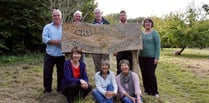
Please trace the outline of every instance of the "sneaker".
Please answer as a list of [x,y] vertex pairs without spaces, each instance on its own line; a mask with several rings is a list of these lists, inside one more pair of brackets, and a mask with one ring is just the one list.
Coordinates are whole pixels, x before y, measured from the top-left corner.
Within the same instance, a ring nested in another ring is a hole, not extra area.
[[155,94],[154,97],[159,98],[161,96],[159,94]]

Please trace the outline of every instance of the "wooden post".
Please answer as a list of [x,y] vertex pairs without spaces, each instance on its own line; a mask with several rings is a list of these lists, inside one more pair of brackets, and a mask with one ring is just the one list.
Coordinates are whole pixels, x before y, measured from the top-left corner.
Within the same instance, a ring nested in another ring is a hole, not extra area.
[[138,74],[138,75],[141,80],[140,69],[138,61],[138,50],[132,50],[132,57],[133,67],[133,71]]

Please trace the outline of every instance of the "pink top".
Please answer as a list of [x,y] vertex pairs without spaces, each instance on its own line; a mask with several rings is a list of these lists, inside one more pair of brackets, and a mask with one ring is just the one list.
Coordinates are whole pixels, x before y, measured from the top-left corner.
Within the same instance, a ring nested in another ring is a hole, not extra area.
[[[141,94],[141,91],[139,83],[139,79],[138,75],[134,72],[132,72],[133,81],[135,85],[134,86],[135,90],[135,94]],[[127,93],[121,84],[120,80],[120,76],[119,74],[116,78],[116,81],[118,86],[118,90],[121,97],[123,97],[123,95]],[[124,85],[129,86],[127,84]],[[128,87],[127,86],[127,88],[128,88]]]

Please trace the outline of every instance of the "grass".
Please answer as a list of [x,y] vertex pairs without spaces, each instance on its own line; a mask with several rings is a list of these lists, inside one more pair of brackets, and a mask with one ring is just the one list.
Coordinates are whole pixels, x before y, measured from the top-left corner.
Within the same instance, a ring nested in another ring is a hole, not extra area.
[[[208,65],[209,59],[209,49],[192,49],[186,48],[182,55],[178,56],[173,55],[177,48],[165,48],[161,53],[161,57],[156,72],[158,83],[159,92],[161,97],[158,99],[151,96],[143,95],[143,99],[144,103],[208,103],[209,99],[209,78],[209,69]],[[43,63],[43,54],[33,54],[21,56],[0,56],[0,103],[66,103],[66,98],[62,95],[58,94],[56,91],[56,68],[54,74],[53,87],[54,91],[48,96],[43,96],[43,71],[42,67]],[[90,55],[84,60],[86,61],[90,84],[95,88],[94,79],[94,69],[93,62]],[[85,100],[76,101],[78,103],[94,103],[93,97],[90,93]],[[114,56],[111,59],[111,70],[115,72],[116,70],[115,65],[116,65]],[[118,100],[113,103],[120,103]],[[140,87],[143,87],[142,83]]]

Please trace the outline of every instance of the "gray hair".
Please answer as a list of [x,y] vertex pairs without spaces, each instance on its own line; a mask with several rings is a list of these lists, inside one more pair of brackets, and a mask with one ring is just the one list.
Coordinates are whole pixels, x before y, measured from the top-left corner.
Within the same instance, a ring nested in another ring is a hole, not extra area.
[[102,59],[100,64],[103,65],[104,64],[108,65],[109,69],[110,68],[110,64],[109,60],[106,59]]
[[52,14],[52,15],[56,12],[57,12],[61,15],[59,16],[62,17],[62,14],[60,10],[58,9],[53,9]]
[[122,59],[123,60],[120,60],[119,64],[121,68],[122,63],[123,64],[127,64],[130,68],[130,64],[128,60],[124,59]]
[[79,14],[82,18],[82,12],[78,10],[74,12],[73,16],[76,16],[74,15]]
[[94,9],[94,13],[98,12],[102,15],[104,13],[100,10],[102,9],[96,8]]

